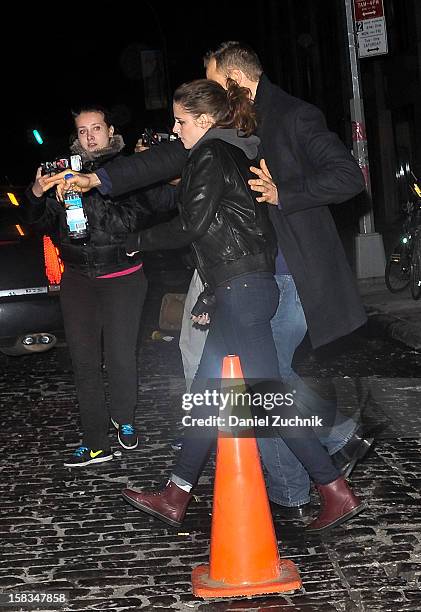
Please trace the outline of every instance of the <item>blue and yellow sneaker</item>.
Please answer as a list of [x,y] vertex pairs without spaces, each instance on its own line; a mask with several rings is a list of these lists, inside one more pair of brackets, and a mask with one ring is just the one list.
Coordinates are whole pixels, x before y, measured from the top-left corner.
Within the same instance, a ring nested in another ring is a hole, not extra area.
[[180,437],[172,441],[171,446],[172,449],[176,451],[181,451],[183,446],[183,437]]
[[119,424],[111,417],[111,421],[113,425],[118,431],[118,440],[121,446],[127,450],[131,450],[137,448],[138,444],[138,436],[136,430],[132,424]]
[[110,449],[102,450],[103,449],[97,450],[90,449],[84,446],[81,446],[75,450],[70,459],[64,462],[64,466],[69,467],[83,467],[90,464],[96,463],[100,463],[112,460],[113,456]]

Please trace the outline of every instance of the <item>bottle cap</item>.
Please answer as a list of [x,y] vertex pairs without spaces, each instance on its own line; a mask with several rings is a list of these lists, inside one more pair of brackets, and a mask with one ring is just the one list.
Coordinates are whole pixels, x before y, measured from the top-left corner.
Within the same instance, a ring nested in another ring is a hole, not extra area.
[[63,177],[66,179],[72,178],[74,175],[72,173],[68,173]]

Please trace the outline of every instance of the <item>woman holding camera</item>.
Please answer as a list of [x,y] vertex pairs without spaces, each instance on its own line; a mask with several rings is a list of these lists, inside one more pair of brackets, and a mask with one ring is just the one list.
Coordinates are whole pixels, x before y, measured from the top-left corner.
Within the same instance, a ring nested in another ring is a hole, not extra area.
[[[56,240],[64,266],[60,295],[66,338],[73,364],[81,421],[82,443],[63,464],[68,467],[80,467],[112,460],[108,434],[110,419],[118,430],[119,444],[126,449],[135,449],[139,443],[134,424],[134,414],[137,401],[137,341],[140,319],[147,286],[140,255],[126,256],[125,242],[129,233],[141,229],[149,213],[145,205],[145,197],[141,192],[113,199],[94,190],[83,197],[84,212],[87,217],[89,234],[87,239],[72,240],[69,233],[63,204],[46,194],[48,177],[42,176],[39,168],[34,183],[27,189],[26,202],[22,205],[25,221],[52,233]],[[92,171],[120,155],[124,145],[123,137],[115,134],[106,110],[98,106],[90,106],[73,113],[77,137],[71,148],[71,153],[82,156],[83,167]],[[103,352],[109,387],[109,414],[106,408],[105,390],[102,367]]]

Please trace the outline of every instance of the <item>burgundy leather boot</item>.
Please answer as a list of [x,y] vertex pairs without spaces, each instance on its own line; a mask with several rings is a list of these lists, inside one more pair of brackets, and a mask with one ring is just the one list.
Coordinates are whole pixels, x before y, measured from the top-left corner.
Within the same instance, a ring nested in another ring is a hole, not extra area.
[[154,492],[138,492],[131,489],[127,488],[122,491],[123,498],[134,507],[142,511],[152,515],[169,524],[175,526],[181,525],[185,515],[186,510],[192,498],[192,494],[185,491],[170,480],[162,491]]
[[306,527],[307,531],[313,533],[324,533],[336,526],[341,524],[354,516],[360,512],[365,508],[365,504],[355,495],[349,487],[343,476],[326,485],[316,485],[321,498],[321,511],[317,517]]

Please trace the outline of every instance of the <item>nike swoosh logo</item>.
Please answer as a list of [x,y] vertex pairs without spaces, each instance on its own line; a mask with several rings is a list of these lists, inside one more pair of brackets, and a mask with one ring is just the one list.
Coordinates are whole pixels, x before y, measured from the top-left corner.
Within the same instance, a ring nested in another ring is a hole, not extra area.
[[95,452],[91,450],[90,453],[90,457],[92,458],[96,458],[101,452],[102,454],[102,450],[96,451]]

